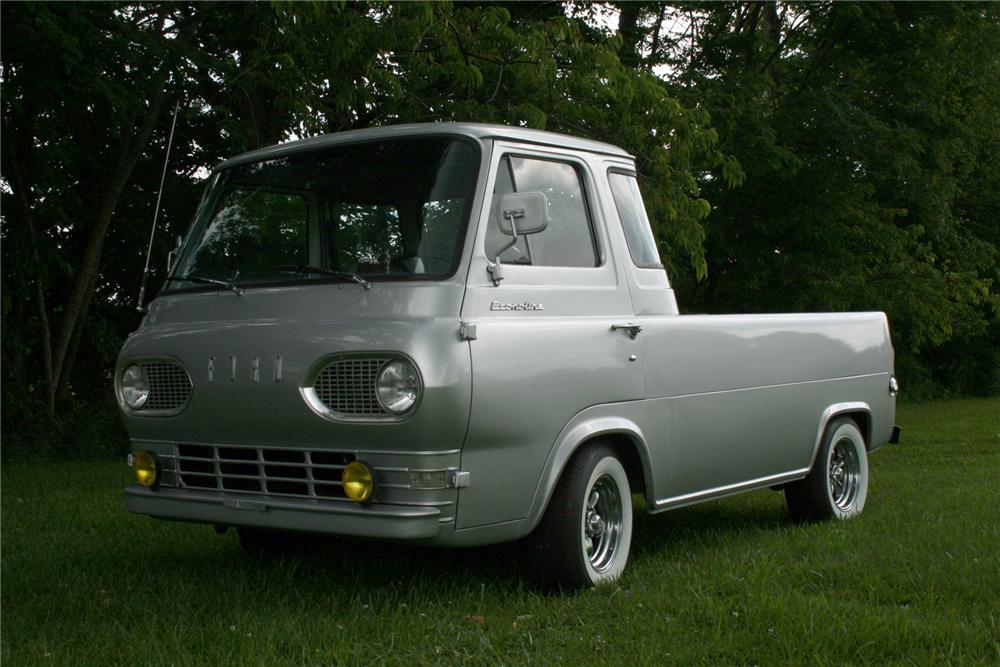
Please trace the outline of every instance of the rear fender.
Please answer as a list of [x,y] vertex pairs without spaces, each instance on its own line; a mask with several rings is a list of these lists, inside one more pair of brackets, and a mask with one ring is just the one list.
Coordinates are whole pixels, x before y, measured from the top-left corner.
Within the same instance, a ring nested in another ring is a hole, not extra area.
[[858,425],[865,437],[866,447],[870,450],[872,446],[871,438],[872,422],[872,409],[866,402],[845,402],[832,405],[825,409],[820,418],[812,455],[810,459],[810,470],[814,464],[824,435],[830,422],[841,415],[863,415],[865,422]]

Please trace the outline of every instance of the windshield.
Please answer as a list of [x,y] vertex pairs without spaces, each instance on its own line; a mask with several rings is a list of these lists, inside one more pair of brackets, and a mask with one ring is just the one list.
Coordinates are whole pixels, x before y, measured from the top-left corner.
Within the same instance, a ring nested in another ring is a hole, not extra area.
[[211,184],[167,289],[205,287],[205,278],[241,287],[299,281],[365,281],[449,278],[457,270],[479,163],[472,144],[449,138],[405,138],[332,147],[239,166],[221,171]]

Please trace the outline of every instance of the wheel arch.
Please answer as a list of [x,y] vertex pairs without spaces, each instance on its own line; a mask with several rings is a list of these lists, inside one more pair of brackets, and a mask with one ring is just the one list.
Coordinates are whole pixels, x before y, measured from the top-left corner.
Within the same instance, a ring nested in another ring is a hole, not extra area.
[[583,448],[598,443],[606,444],[617,453],[629,479],[633,493],[643,493],[649,503],[655,501],[652,497],[654,487],[649,452],[641,429],[631,420],[621,417],[596,417],[591,419],[575,420],[564,429],[550,453],[537,488],[526,520],[528,531],[534,530],[544,515],[550,500],[567,464],[574,455]]
[[809,466],[812,467],[829,424],[834,420],[841,417],[847,417],[853,420],[860,430],[865,443],[866,450],[870,451],[872,446],[871,434],[872,430],[872,409],[866,402],[845,402],[831,405],[824,410],[820,417],[815,441]]

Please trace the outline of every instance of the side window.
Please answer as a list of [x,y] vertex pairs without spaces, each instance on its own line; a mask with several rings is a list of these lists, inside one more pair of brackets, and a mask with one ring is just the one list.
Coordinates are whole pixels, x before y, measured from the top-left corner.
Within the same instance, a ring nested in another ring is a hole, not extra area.
[[663,268],[635,176],[623,173],[611,172],[608,177],[616,207],[623,229],[633,263],[640,268]]
[[511,240],[499,230],[499,203],[503,195],[515,192],[542,192],[547,198],[549,209],[549,224],[545,230],[537,234],[518,237],[516,244],[501,255],[501,262],[511,264],[524,264],[540,266],[597,267],[598,261],[592,227],[579,172],[568,163],[545,160],[508,156],[501,160],[493,195],[486,237],[486,254],[492,259],[500,249]]

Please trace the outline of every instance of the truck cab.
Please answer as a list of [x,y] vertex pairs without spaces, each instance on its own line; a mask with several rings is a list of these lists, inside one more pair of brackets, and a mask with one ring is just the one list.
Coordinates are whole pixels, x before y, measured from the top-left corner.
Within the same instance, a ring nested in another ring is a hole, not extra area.
[[132,446],[137,483],[125,489],[127,509],[156,517],[237,527],[245,544],[265,545],[272,531],[321,532],[459,546],[525,539],[543,580],[576,587],[614,578],[623,571],[632,537],[632,494],[643,494],[652,512],[768,486],[783,487],[798,518],[847,518],[861,512],[867,495],[867,453],[892,438],[895,390],[888,326],[883,313],[746,316],[681,316],[649,227],[631,155],[609,144],[518,127],[441,123],[353,131],[294,142],[238,156],[214,169],[192,225],[171,265],[166,284],[121,352],[115,375],[116,391]]

